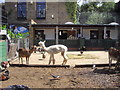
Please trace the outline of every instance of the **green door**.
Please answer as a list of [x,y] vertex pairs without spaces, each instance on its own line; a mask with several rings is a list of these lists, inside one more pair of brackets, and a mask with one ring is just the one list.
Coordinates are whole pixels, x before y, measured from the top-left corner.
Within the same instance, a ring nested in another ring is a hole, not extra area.
[[7,61],[7,45],[6,41],[2,40],[0,42],[0,63],[3,61]]

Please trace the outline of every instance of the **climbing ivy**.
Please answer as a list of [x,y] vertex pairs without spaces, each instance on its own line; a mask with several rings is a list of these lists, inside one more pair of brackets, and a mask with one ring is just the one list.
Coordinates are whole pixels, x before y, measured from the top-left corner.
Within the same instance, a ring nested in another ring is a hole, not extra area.
[[76,19],[77,7],[77,2],[71,2],[69,1],[65,3],[66,5],[68,14],[71,20],[72,20],[75,24],[77,20]]

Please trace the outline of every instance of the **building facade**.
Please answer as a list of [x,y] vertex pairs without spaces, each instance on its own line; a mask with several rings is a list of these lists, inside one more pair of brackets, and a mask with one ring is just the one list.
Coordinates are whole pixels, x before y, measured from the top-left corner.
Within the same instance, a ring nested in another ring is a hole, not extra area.
[[5,4],[4,3],[0,3],[0,25],[7,25],[8,24],[7,21],[7,13],[5,9]]
[[65,2],[37,2],[38,1],[36,0],[36,2],[7,2],[5,4],[6,9],[8,13],[8,19],[9,17],[8,22],[10,24],[17,24],[24,23],[29,24],[31,21],[32,20],[38,24],[64,24],[66,22],[71,21],[66,10],[66,7]]
[[[67,46],[69,48],[73,50],[79,50],[80,47],[84,45],[85,46],[88,48],[101,48],[103,49],[107,47],[108,48],[112,46],[114,46],[115,42],[118,38],[118,31],[119,25],[112,24],[102,25],[86,25],[76,24],[72,23],[72,21],[69,16],[65,2],[45,2],[47,1],[39,2],[21,2],[17,1],[19,2],[8,2],[5,3],[5,7],[8,13],[8,22],[10,25],[23,26],[28,28],[30,33],[29,40],[30,38],[30,45],[37,45],[40,40],[47,40],[46,45],[49,46],[53,44],[63,44]],[[84,41],[81,41],[80,38],[84,39]],[[109,39],[108,41],[105,39]],[[107,41],[107,46],[106,44]]]

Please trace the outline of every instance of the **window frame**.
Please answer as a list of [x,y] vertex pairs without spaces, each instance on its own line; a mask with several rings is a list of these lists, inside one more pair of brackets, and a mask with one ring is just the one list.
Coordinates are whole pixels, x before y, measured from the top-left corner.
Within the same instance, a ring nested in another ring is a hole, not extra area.
[[[38,1],[36,2],[36,17],[37,19],[46,19],[46,2],[45,1],[44,2],[38,2]],[[38,10],[38,8],[42,9],[42,11],[44,12],[44,16],[38,15],[39,12]],[[41,8],[40,8],[41,5]],[[38,7],[39,6],[39,7]]]
[[[17,19],[21,19],[19,20],[23,19],[21,20],[27,19],[27,3],[25,2],[18,2],[17,5]],[[23,9],[21,11],[26,15],[24,16],[25,15],[22,16],[19,11],[19,7],[23,7],[22,8],[24,7],[24,12]],[[19,16],[19,14],[20,14],[20,15]]]
[[98,30],[90,30],[90,39],[99,39],[99,34]]

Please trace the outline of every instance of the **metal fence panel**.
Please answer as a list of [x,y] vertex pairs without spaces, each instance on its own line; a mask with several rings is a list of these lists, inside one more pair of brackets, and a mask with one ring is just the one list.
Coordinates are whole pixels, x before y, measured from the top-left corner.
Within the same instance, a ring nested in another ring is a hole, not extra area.
[[7,41],[3,40],[1,40],[0,43],[0,63],[3,61],[7,61]]
[[17,43],[18,50],[20,48],[30,49],[29,48],[29,38],[24,38],[26,39],[12,39],[12,43]]
[[90,40],[85,40],[85,45],[86,47],[95,48],[100,48],[109,49],[110,47],[114,47],[116,42],[116,40],[111,40],[103,39],[99,40],[101,39],[92,39]]

